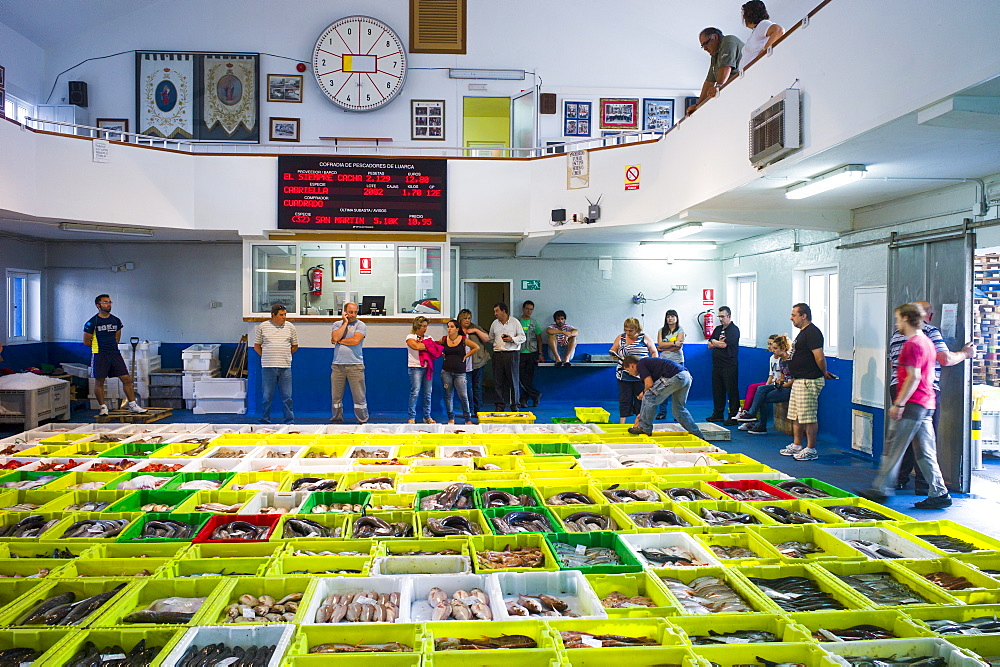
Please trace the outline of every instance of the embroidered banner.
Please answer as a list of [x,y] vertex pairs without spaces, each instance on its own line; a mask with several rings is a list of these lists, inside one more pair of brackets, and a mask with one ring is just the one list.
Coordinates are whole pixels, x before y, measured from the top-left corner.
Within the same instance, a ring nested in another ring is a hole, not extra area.
[[203,120],[205,128],[211,133],[219,124],[232,139],[242,124],[244,134],[254,131],[257,123],[256,56],[247,55],[243,56],[215,55],[204,55],[203,96]]
[[189,54],[144,52],[139,55],[139,70],[137,79],[138,113],[138,131],[143,134],[172,138],[194,138],[193,97],[195,55]]

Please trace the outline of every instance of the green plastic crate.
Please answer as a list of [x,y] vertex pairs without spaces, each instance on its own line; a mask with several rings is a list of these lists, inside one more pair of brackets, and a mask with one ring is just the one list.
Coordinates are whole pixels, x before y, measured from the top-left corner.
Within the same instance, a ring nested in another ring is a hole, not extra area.
[[[312,585],[313,578],[306,576],[286,576],[282,577],[231,577],[231,585],[225,586],[217,596],[206,604],[206,610],[202,618],[201,625],[228,625],[230,617],[227,611],[230,606],[238,603],[241,595],[248,594],[258,596],[268,595],[279,601],[289,595],[299,595],[295,600],[299,605],[292,621],[283,620],[277,622],[286,623],[291,622],[297,624],[304,622],[308,604],[301,604]],[[246,620],[239,617],[233,624],[241,624]],[[265,622],[255,620],[254,623]]]
[[[685,643],[682,635],[663,618],[632,618],[586,619],[565,619],[561,620],[554,618],[547,623],[559,647],[564,648],[567,657],[572,658],[577,652],[593,650],[586,648],[567,648],[561,632],[566,631],[571,632],[576,631],[588,633],[592,635],[611,635],[653,639],[660,646],[679,646]],[[609,650],[602,648],[594,650]]]
[[[870,608],[870,604],[865,598],[854,591],[847,585],[832,577],[825,571],[814,565],[790,565],[781,564],[751,567],[742,567],[736,568],[739,574],[747,579],[756,590],[758,596],[768,602],[774,613],[792,613],[797,610],[784,610],[758,586],[754,579],[767,580],[775,580],[787,577],[802,577],[810,580],[822,591],[842,605],[844,609],[861,609]],[[766,586],[766,581],[761,583]]]
[[44,601],[58,595],[72,593],[77,601],[100,594],[109,592],[119,586],[123,586],[118,592],[98,608],[76,624],[75,627],[87,627],[93,625],[98,618],[120,602],[123,596],[137,584],[132,578],[102,579],[54,579],[46,582],[45,586],[39,587],[22,597],[17,604],[6,607],[0,614],[0,626],[15,626]]
[[4,484],[28,481],[31,480],[37,480],[43,477],[55,477],[56,479],[37,488],[48,491],[55,490],[50,486],[54,483],[69,474],[68,472],[49,472],[27,471],[13,471],[0,476],[0,488],[5,489],[10,487],[3,487]]
[[720,562],[726,565],[753,565],[776,564],[784,560],[781,554],[769,543],[758,535],[757,530],[746,530],[739,533],[708,533],[696,534],[692,536],[711,550],[713,546],[724,547],[741,547],[753,552],[756,556],[743,558],[726,558],[713,551]]
[[832,485],[821,480],[813,478],[798,478],[795,480],[813,488],[827,493],[834,498],[843,498],[856,497],[856,494]]
[[609,422],[610,418],[610,412],[602,408],[596,407],[576,407],[575,410],[576,417],[583,423],[598,423],[605,424]]
[[[811,501],[828,509],[832,506],[841,506],[845,505],[859,507],[863,507],[878,512],[887,517],[891,521],[897,521],[912,522],[913,518],[907,515],[861,497],[851,497],[847,498],[840,498],[818,499]],[[853,522],[843,519],[843,523],[854,525],[870,524],[875,522],[869,521]]]
[[553,530],[545,532],[561,532],[563,529],[561,522],[545,507],[528,507],[526,508],[497,508],[482,510],[483,515],[485,516],[490,525],[489,527],[492,532],[498,536],[502,535],[500,531],[493,522],[493,518],[500,518],[513,511],[523,511],[534,512],[543,515],[548,521]]
[[614,593],[619,593],[627,597],[641,596],[647,598],[653,603],[652,607],[641,606],[633,607],[603,607],[610,618],[633,618],[636,611],[642,614],[639,618],[646,617],[669,617],[680,613],[680,609],[673,596],[663,586],[657,577],[649,572],[642,572],[615,574],[587,574],[586,578],[597,596],[605,606],[604,600]]
[[[782,614],[734,614],[720,617],[713,615],[689,616],[677,616],[669,619],[670,625],[676,629],[686,642],[695,645],[713,645],[697,643],[697,637],[710,637],[711,633],[724,634],[742,631],[760,631],[769,632],[777,638],[775,642],[733,641],[734,644],[752,643],[765,645],[773,643],[806,642],[814,641],[808,631]],[[847,627],[845,626],[826,626],[830,627]]]
[[[660,584],[666,592],[668,598],[674,599],[673,593],[669,591],[662,579],[666,577],[678,580],[687,585],[693,580],[707,576],[716,577],[737,594],[745,605],[751,608],[756,612],[775,613],[775,605],[743,576],[737,568],[727,567],[707,567],[705,568],[658,568],[648,571],[654,576],[660,579]],[[735,613],[744,613],[746,612],[712,612],[712,617],[720,617]],[[681,615],[689,615],[683,609],[679,603],[674,603]]]
[[851,589],[852,594],[864,600],[869,608],[896,608],[907,610],[912,607],[942,605],[955,605],[962,604],[959,600],[931,583],[894,563],[887,561],[867,561],[843,562],[825,561],[816,565],[838,579],[844,587],[852,585],[843,581],[840,577],[861,574],[886,573],[899,583],[910,589],[922,601],[909,604],[882,604],[867,597],[863,591]]
[[[928,535],[949,537],[959,539],[975,547],[975,551],[970,553],[985,552],[1000,552],[1000,539],[987,535],[958,523],[954,521],[944,520],[936,521],[909,521],[891,526],[891,528],[913,536]],[[936,547],[922,539],[917,542],[930,549],[944,555],[960,555]]]
[[192,544],[180,554],[183,559],[225,559],[246,557],[251,558],[271,558],[284,550],[284,543],[280,542],[256,541],[248,542],[208,542]]
[[[419,623],[394,623],[392,624],[370,624],[365,626],[363,637],[359,635],[357,629],[350,624],[304,625],[300,627],[286,655],[291,656],[308,656],[310,648],[329,643],[352,644],[362,643],[369,644],[379,644],[397,642],[412,648],[412,656],[408,652],[405,657],[419,657],[424,652],[425,638],[424,625]],[[351,653],[337,653],[335,658],[330,654],[312,654],[315,659],[326,659],[327,663],[340,661]],[[358,656],[370,661],[377,662],[381,667],[383,658],[395,654],[378,654],[366,653]]]
[[188,490],[180,488],[183,484],[200,480],[206,480],[220,483],[219,491],[234,477],[235,473],[178,473],[166,484],[159,490]]
[[376,543],[376,549],[373,555],[388,556],[403,555],[407,556],[418,555],[422,552],[429,552],[429,557],[436,555],[470,555],[470,538],[466,536],[456,536],[448,538],[398,538],[381,540]]
[[[141,542],[145,543],[170,542],[190,542],[200,529],[213,515],[209,513],[144,513],[140,519],[122,531],[117,541],[122,542]],[[146,524],[152,521],[162,521],[165,520],[178,521],[191,525],[193,530],[187,538],[142,538],[142,532]]]
[[487,485],[480,488],[476,488],[474,494],[475,502],[475,506],[481,510],[492,509],[487,507],[483,499],[484,494],[489,491],[494,490],[503,491],[516,496],[526,495],[534,500],[527,506],[543,506],[542,500],[539,496],[535,487],[529,486],[519,486]]
[[550,513],[559,520],[559,525],[554,532],[575,532],[563,520],[578,512],[585,512],[598,514],[608,517],[612,523],[609,524],[607,530],[622,533],[633,533],[637,531],[621,508],[616,505],[606,504],[608,505],[579,505],[547,506]]
[[[19,606],[21,602],[38,589],[48,589],[53,585],[52,580],[48,579],[5,578],[0,580],[0,618],[8,610]],[[58,561],[63,564],[67,561]]]
[[266,565],[265,572],[260,576],[274,577],[297,576],[368,576],[373,556],[304,556],[282,555],[275,558]]
[[363,540],[339,539],[335,541],[319,538],[320,539],[288,541],[282,544],[277,556],[293,556],[297,553],[311,552],[317,554],[321,552],[330,552],[331,555],[353,557],[361,556],[370,557],[376,555],[382,555],[382,546],[395,545],[400,542],[406,542],[406,540],[388,540],[381,542],[374,540]]
[[214,575],[221,577],[246,576],[251,577],[262,576],[271,562],[271,558],[249,557],[211,558],[190,559],[181,557],[170,561],[160,573],[158,578],[179,579],[194,577],[210,578]]
[[[116,600],[114,606],[108,608],[91,624],[95,627],[138,628],[152,628],[167,625],[181,627],[188,627],[207,624],[213,606],[217,599],[225,595],[232,584],[232,580],[198,577],[189,579],[147,579],[132,587]],[[155,601],[171,597],[188,598],[206,598],[190,621],[182,623],[149,622],[139,623],[128,622],[124,619],[133,612],[146,609]]]
[[[328,514],[292,515],[283,515],[272,534],[271,540],[285,540],[293,542],[309,540],[338,538],[342,539],[348,536],[347,532],[351,517],[361,515],[355,515],[339,513],[326,513]],[[331,533],[327,538],[319,537],[298,537],[290,535],[286,537],[285,527],[289,521],[304,519],[316,523],[328,529]]]
[[364,506],[371,503],[372,495],[372,491],[356,491],[352,492],[328,491],[311,492],[300,508],[298,514],[313,514],[312,509],[318,505],[345,504],[359,505]]
[[30,578],[45,579],[49,577],[54,577],[56,573],[63,569],[75,559],[24,558],[2,558],[0,562],[0,579],[18,578]]
[[947,590],[949,594],[966,604],[971,605],[1000,603],[1000,581],[983,573],[976,568],[962,562],[948,558],[928,560],[910,560],[898,563],[901,567],[924,579],[929,574],[937,572],[944,572],[950,575],[964,578],[972,584],[972,588],[957,590]]
[[[469,538],[472,554],[473,571],[477,574],[488,574],[496,572],[558,571],[559,567],[558,561],[544,535],[540,533],[529,533],[525,534],[505,535],[498,536],[494,535],[476,536]],[[506,550],[514,550],[526,547],[533,547],[539,549],[542,554],[541,564],[537,567],[493,567],[478,557],[478,552],[489,551],[502,552]]]
[[84,559],[133,559],[140,561],[149,558],[173,559],[184,553],[190,545],[186,542],[163,542],[157,543],[135,542],[128,543],[118,542],[107,542],[90,546],[80,557]]
[[[251,491],[214,491],[200,490],[195,492],[175,507],[171,512],[178,513],[205,512],[213,514],[235,514],[255,496],[257,492]],[[237,505],[241,506],[228,512],[204,509],[198,510],[198,506],[207,503],[219,503],[230,506]]]
[[117,501],[108,511],[125,512],[131,512],[148,511],[141,509],[147,505],[166,505],[170,507],[170,511],[174,511],[186,499],[195,493],[195,491],[188,491],[138,490]]
[[[654,503],[633,502],[629,503],[618,503],[612,504],[626,520],[622,528],[628,528],[629,532],[648,533],[682,530],[686,532],[701,532],[705,522],[697,513],[690,511],[689,507],[691,503],[665,501]],[[672,512],[689,526],[678,526],[669,528],[645,527],[641,526],[633,514],[641,514],[658,511],[659,510],[667,510]]]
[[[970,605],[964,606],[943,605],[939,606],[925,606],[921,607],[913,606],[898,610],[917,624],[931,632],[933,636],[939,636],[949,640],[958,635],[947,635],[934,633],[927,624],[928,621],[937,620],[947,620],[957,622],[965,622],[979,618],[1000,618],[1000,605]],[[999,636],[1000,633],[991,633]]]
[[135,478],[141,476],[150,476],[167,480],[157,490],[165,490],[165,486],[175,477],[177,473],[125,473],[109,481],[103,488],[113,490],[120,490],[121,485],[126,483]]
[[[641,571],[643,567],[641,563],[621,540],[616,533],[607,531],[599,531],[588,533],[549,533],[544,536],[555,557],[559,569],[564,570],[576,569],[585,574],[615,574]],[[582,548],[600,547],[613,549],[621,562],[617,564],[604,564],[574,567],[563,564],[559,558],[556,543],[568,544],[578,551]]]
[[579,418],[575,417],[553,417],[550,421],[554,424],[578,424],[583,423]]
[[50,576],[55,579],[70,579],[96,577],[98,578],[151,577],[159,573],[170,562],[170,558],[82,558],[72,560],[66,565],[53,572]]
[[[85,555],[92,547],[91,545],[81,544],[68,545],[60,541],[53,539],[51,540],[42,540],[35,542],[22,541],[10,542],[0,542],[0,558],[16,558],[20,559],[31,558],[44,559],[62,563],[69,559]],[[57,550],[61,552],[68,552],[73,555],[57,559],[51,557]]]
[[157,665],[167,656],[170,647],[174,645],[185,632],[184,628],[175,629],[164,626],[159,628],[152,627],[131,629],[117,628],[92,628],[74,632],[52,651],[46,654],[49,658],[38,664],[55,667],[65,665],[81,650],[87,642],[91,642],[100,649],[115,647],[119,647],[128,654],[140,641],[144,641],[146,647],[162,647],[150,664]]
[[842,664],[836,661],[827,653],[814,644],[804,643],[781,643],[777,644],[728,645],[724,646],[693,646],[691,650],[699,657],[721,667],[728,667],[747,664],[798,663],[815,667],[838,667]]
[[859,625],[871,625],[893,633],[899,638],[933,637],[937,635],[925,627],[922,623],[912,620],[908,614],[897,610],[851,610],[849,611],[836,611],[797,613],[787,614],[788,618],[808,631],[812,641],[825,642],[830,640],[817,632],[821,629],[844,629]]
[[110,458],[118,458],[123,457],[141,459],[149,458],[153,452],[163,447],[163,443],[127,442],[123,442],[107,450],[104,455]]
[[490,654],[497,653],[509,656],[513,659],[519,652],[540,649],[557,650],[556,639],[544,622],[538,620],[494,621],[486,625],[481,621],[460,621],[428,622],[423,625],[427,640],[426,655],[438,656],[447,653],[467,653],[462,650],[437,650],[435,646],[436,641],[447,639],[463,639],[482,640],[484,636],[499,637],[506,635],[520,635],[529,637],[538,645],[531,649],[483,649],[475,651],[475,664],[483,664],[479,658],[489,659]]
[[690,647],[684,646],[672,647],[639,647],[617,648],[582,648],[562,651],[564,664],[573,667],[609,667],[625,665],[639,667],[662,665],[678,665],[682,667],[700,667],[708,664],[697,657]]
[[40,652],[40,656],[33,661],[23,661],[19,664],[29,665],[62,664],[54,661],[53,657],[59,655],[61,646],[72,636],[82,634],[80,630],[68,627],[52,628],[45,627],[37,629],[32,628],[8,629],[0,634],[0,652],[15,648],[22,649],[30,649]]
[[1,537],[0,541],[9,542],[37,542],[43,539],[48,540],[60,539],[62,533],[60,529],[65,524],[67,519],[73,513],[37,511],[33,512],[6,512],[0,513],[0,528],[6,528],[14,525],[32,516],[42,516],[46,522],[52,521],[56,522],[34,537]]
[[28,510],[31,511],[45,511],[47,504],[62,497],[62,493],[58,491],[9,489],[0,491],[0,511],[16,511],[5,508],[27,503],[38,505],[37,510]]
[[571,443],[543,443],[529,442],[526,446],[537,456],[554,456],[558,455],[565,456],[571,456],[577,459],[581,458],[581,455]]
[[[792,564],[806,562],[860,560],[867,560],[864,555],[846,543],[836,538],[816,525],[801,525],[797,526],[767,526],[754,528],[753,532],[774,549],[785,562]],[[796,558],[790,550],[786,551],[778,546],[787,542],[795,542],[810,543],[823,550],[818,552],[806,554],[804,558]]]
[[[109,504],[100,512],[113,512],[120,511],[113,508],[115,503],[126,498],[134,492],[130,491],[97,491],[77,491],[61,494],[59,498],[45,505],[45,511],[71,512],[80,511],[79,505],[89,502],[105,502]],[[75,504],[77,508],[72,509]]]

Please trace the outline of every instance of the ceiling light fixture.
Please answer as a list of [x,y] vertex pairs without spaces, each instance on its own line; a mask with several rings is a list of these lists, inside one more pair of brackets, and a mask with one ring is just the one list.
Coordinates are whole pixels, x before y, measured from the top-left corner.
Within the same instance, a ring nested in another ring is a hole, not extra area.
[[703,222],[688,222],[663,231],[663,240],[675,240],[695,234],[702,230]]
[[449,78],[456,79],[479,79],[502,80],[525,80],[525,70],[493,69],[459,69],[449,68]]
[[96,224],[64,222],[59,225],[60,229],[64,231],[87,233],[93,233],[151,237],[154,235],[153,229],[138,227],[100,225]]
[[806,181],[788,187],[785,192],[785,198],[790,199],[801,199],[816,195],[859,180],[865,177],[866,171],[865,165],[857,164],[848,164],[821,174]]
[[641,241],[639,245],[646,246],[657,246],[672,250],[714,250],[718,248],[718,244],[714,242],[687,242],[667,243],[660,241]]

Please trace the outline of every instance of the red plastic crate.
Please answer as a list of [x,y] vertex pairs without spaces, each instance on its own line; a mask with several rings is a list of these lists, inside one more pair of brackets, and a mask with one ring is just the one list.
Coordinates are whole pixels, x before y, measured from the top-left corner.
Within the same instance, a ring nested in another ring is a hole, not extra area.
[[[268,515],[246,515],[218,514],[211,517],[208,521],[192,540],[192,543],[249,543],[264,542],[268,540],[283,515],[278,514]],[[234,521],[241,521],[260,526],[267,526],[268,530],[264,537],[258,540],[228,539],[208,539],[213,531],[219,526]]]
[[[784,500],[796,499],[795,497],[782,490],[764,482],[759,480],[725,480],[721,481],[706,481],[705,483],[712,486],[725,493],[724,488],[735,488],[741,490],[746,490],[753,489],[760,490],[771,495],[771,500],[779,499]],[[740,500],[727,493],[726,494],[735,500]]]

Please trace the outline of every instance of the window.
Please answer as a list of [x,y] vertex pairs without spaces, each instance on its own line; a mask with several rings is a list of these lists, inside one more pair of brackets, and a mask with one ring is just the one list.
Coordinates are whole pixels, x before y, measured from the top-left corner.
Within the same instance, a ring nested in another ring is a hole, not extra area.
[[428,313],[441,314],[442,247],[436,246],[399,246],[398,292],[399,298],[398,313]]
[[825,345],[825,353],[829,355],[837,355],[839,331],[839,278],[837,266],[803,271],[803,301],[809,305],[812,311],[812,322],[824,333]]
[[34,271],[7,269],[7,293],[8,297],[7,310],[7,343],[33,342],[41,340],[41,273]]
[[35,116],[34,107],[16,97],[7,94],[5,98],[3,111],[5,116],[22,124],[26,122],[26,117]]
[[757,312],[756,297],[757,285],[756,274],[728,276],[728,285],[729,305],[733,312],[733,320],[739,328],[741,333],[741,345],[751,347],[756,346],[756,316]]
[[251,274],[252,308],[254,312],[270,313],[271,305],[278,303],[284,305],[289,313],[296,312],[297,273],[296,254],[297,249],[295,245],[254,245],[252,252],[252,269]]

